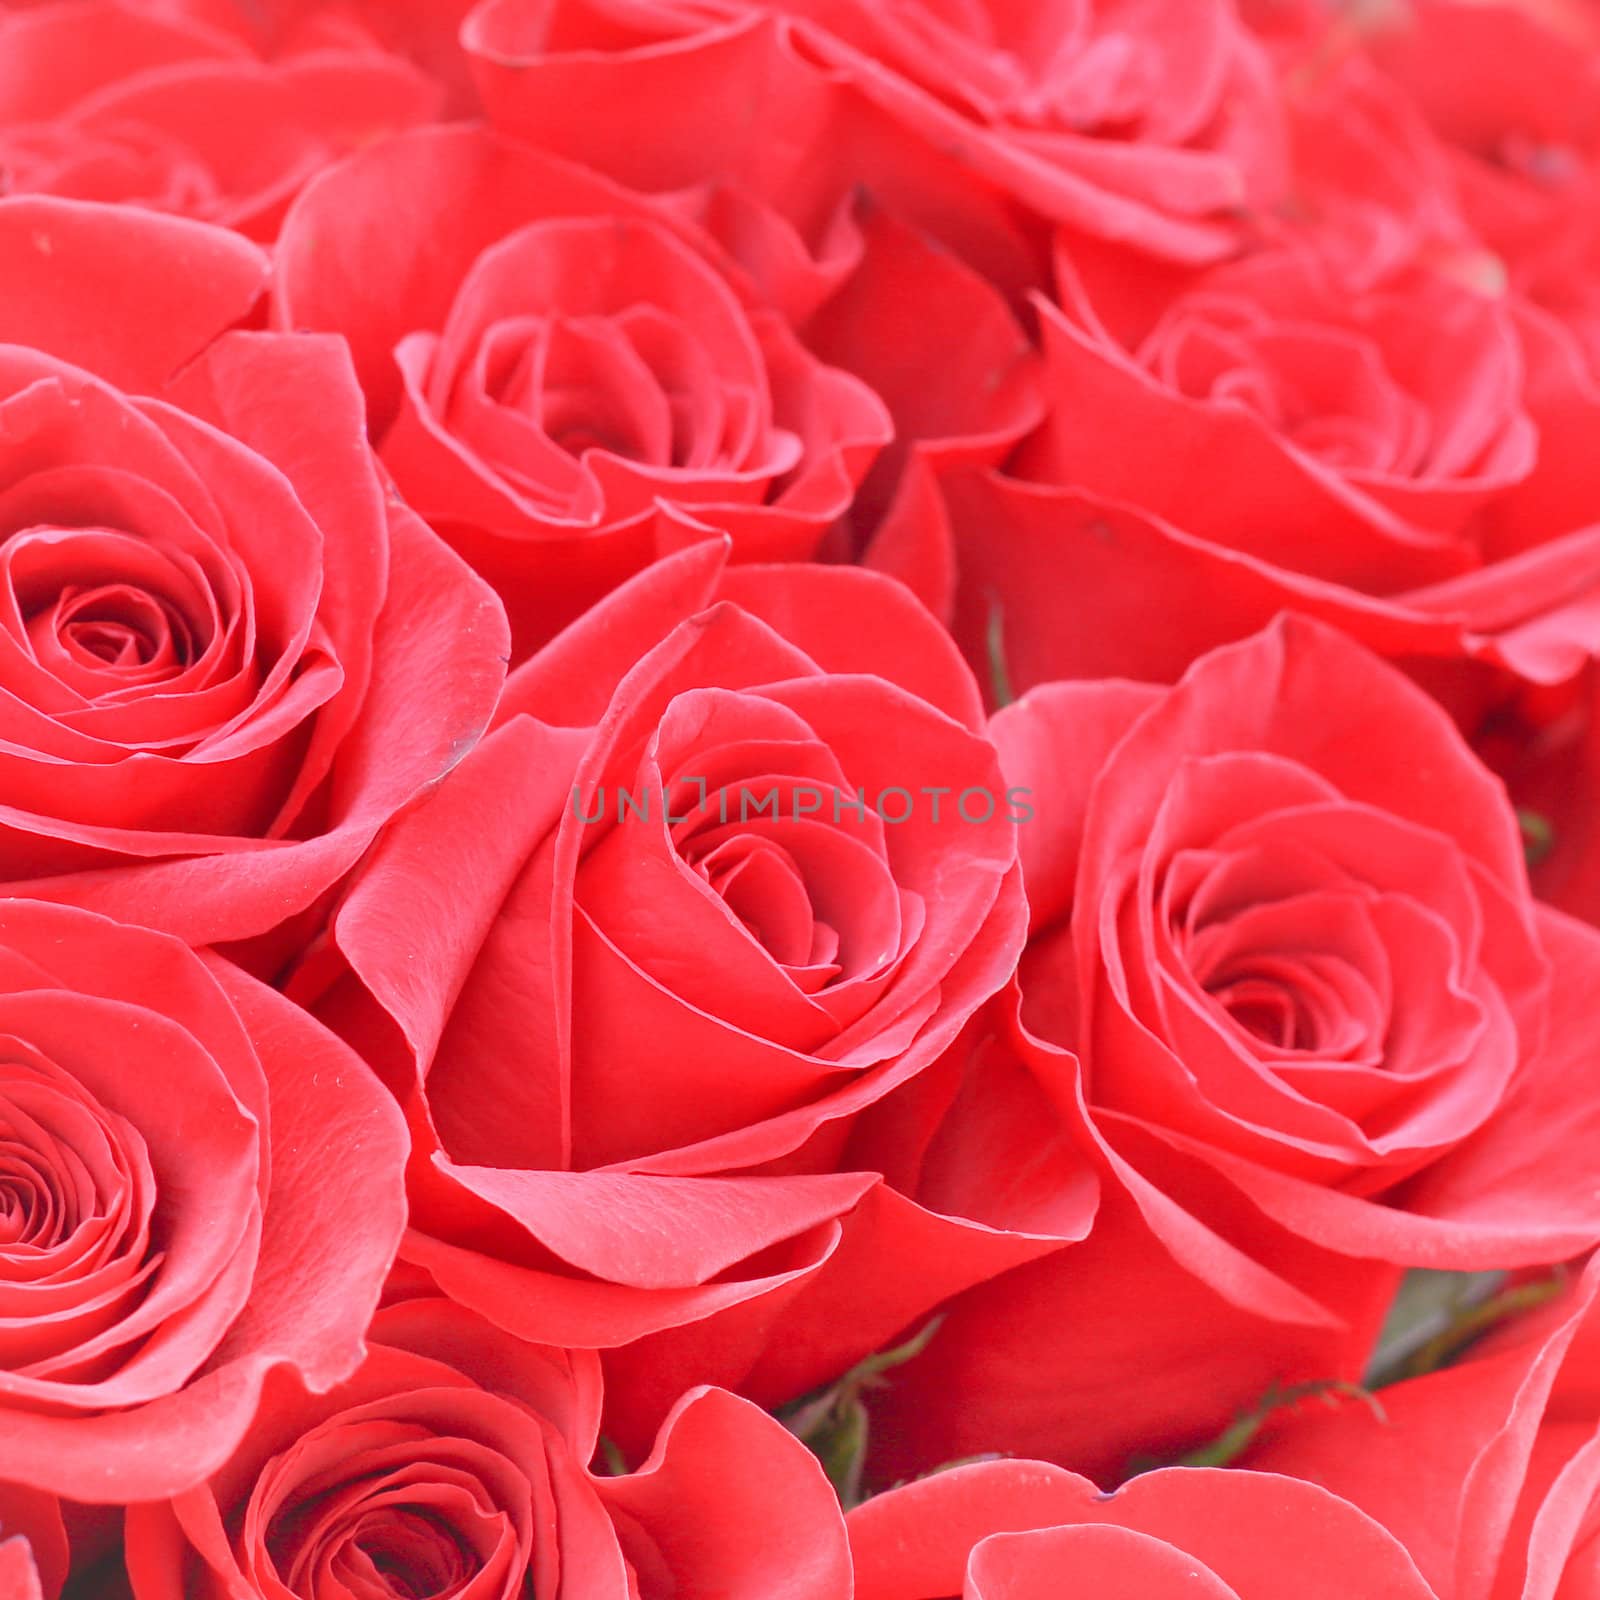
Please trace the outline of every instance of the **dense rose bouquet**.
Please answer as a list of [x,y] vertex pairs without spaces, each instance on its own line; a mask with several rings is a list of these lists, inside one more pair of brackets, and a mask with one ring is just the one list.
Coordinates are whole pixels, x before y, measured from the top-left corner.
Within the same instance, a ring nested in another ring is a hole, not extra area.
[[1582,1600],[1600,1567],[1600,476],[1600,5],[1560,0],[0,0],[0,1600],[1051,1600],[1062,1593],[1213,1600]]

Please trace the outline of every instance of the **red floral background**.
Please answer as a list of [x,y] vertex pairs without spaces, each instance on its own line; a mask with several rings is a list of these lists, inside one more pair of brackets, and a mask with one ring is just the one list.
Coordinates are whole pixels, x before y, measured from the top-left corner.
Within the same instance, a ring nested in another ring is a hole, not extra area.
[[1590,1600],[1600,1592],[1600,271],[1600,4],[1553,0],[11,0],[0,28],[0,1600],[1344,1600]]

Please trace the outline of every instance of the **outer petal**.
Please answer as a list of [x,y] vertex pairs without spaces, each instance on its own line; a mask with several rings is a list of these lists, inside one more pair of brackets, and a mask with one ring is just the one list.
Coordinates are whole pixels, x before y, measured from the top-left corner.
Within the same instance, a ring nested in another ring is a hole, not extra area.
[[[946,474],[941,481],[959,580],[952,629],[969,663],[986,684],[998,653],[1014,694],[1055,679],[1115,677],[1170,683],[1205,652],[1258,632],[1285,609],[1322,619],[1387,656],[1458,656],[1469,651],[1495,660],[1495,634],[1486,619],[1481,639],[1472,632],[1470,616],[1445,605],[1424,611],[1397,598],[1376,599],[1212,543],[1130,504],[1076,487],[1064,488],[971,470]],[[927,560],[930,553],[915,547],[901,561]]]
[[831,675],[860,674],[881,677],[904,688],[970,728],[981,728],[983,717],[973,678],[925,608],[898,584],[860,568],[729,567],[716,594],[764,620]]
[[1191,1555],[1144,1534],[1116,1527],[1081,1525],[991,1536],[974,1549],[968,1567],[966,1594],[974,1600],[1045,1600],[1058,1593],[1060,1583],[1091,1589],[1102,1600],[1243,1600],[1239,1593]]
[[43,198],[19,197],[0,201],[0,341],[31,345],[92,371],[124,388],[152,394],[217,335],[246,316],[267,286],[268,259],[260,249],[228,231],[136,209]]
[[524,712],[561,727],[598,723],[622,679],[676,625],[723,599],[762,619],[827,672],[877,675],[905,688],[970,728],[980,727],[983,716],[972,677],[931,615],[898,583],[858,569],[728,564],[728,542],[701,539],[649,566],[615,590],[509,677],[496,721]]
[[993,1222],[988,1226],[917,1203],[886,1183],[875,1183],[842,1221],[841,1241],[815,1271],[777,1290],[716,1311],[702,1322],[647,1335],[607,1354],[608,1435],[628,1453],[645,1448],[652,1428],[689,1384],[710,1379],[773,1408],[825,1384],[927,1317],[942,1300],[1017,1265],[1054,1253],[1065,1241],[1086,1236],[1093,1221],[1096,1194],[1091,1181],[1066,1194],[1053,1233],[1040,1221],[1031,1232]]
[[[232,333],[217,341],[170,386],[165,397],[249,446],[281,469],[323,535],[320,618],[326,627],[343,674],[343,688],[335,704],[320,713],[300,786],[302,795],[322,779],[338,745],[357,716],[371,679],[374,623],[381,612],[389,582],[389,540],[382,486],[365,441],[365,405],[345,350],[333,337]],[[305,396],[317,395],[315,426],[305,412]]]
[[1088,683],[1056,683],[1042,686],[999,712],[989,723],[990,735],[999,750],[1007,781],[1026,790],[1035,815],[1019,829],[1019,849],[1022,857],[1032,932],[1057,923],[1070,912],[1093,781],[1122,737],[1161,696],[1154,687],[1112,681]]
[[697,1389],[684,1396],[666,1421],[650,1459],[628,1476],[596,1481],[597,1492],[618,1523],[623,1545],[640,1578],[642,1593],[663,1592],[674,1579],[688,1591],[738,1600],[849,1600],[852,1590],[849,1553],[837,1499],[812,1454],[776,1422],[749,1403],[719,1390]]
[[497,725],[525,713],[557,727],[588,728],[600,723],[617,687],[643,656],[680,623],[710,605],[715,597],[732,547],[728,540],[696,539],[625,581],[509,676],[496,717]]
[[[1178,1469],[1140,1476],[1115,1494],[1103,1494],[1086,1478],[1035,1461],[1004,1461],[957,1467],[870,1500],[849,1515],[848,1526],[856,1568],[857,1600],[914,1600],[958,1591],[972,1550],[972,1578],[1009,1569],[1015,1589],[977,1585],[968,1594],[1032,1600],[1049,1592],[1035,1585],[1043,1570],[1027,1557],[1027,1530],[1049,1530],[1040,1550],[1066,1557],[1075,1576],[1084,1557],[1060,1537],[1068,1529],[1120,1529],[1144,1535],[1195,1567],[1134,1567],[1164,1581],[1153,1589],[1118,1589],[1120,1547],[1107,1543],[1101,1561],[1080,1574],[1113,1585],[1095,1593],[1160,1596],[1194,1594],[1238,1595],[1239,1600],[1274,1600],[1288,1589],[1314,1600],[1339,1600],[1353,1592],[1379,1600],[1432,1600],[1432,1594],[1405,1552],[1382,1528],[1351,1506],[1308,1485],[1265,1474]],[[1004,1564],[986,1540],[1005,1534]],[[1142,1559],[1130,1545],[1124,1554]]]
[[[214,973],[258,1043],[267,1070],[272,1112],[272,1166],[265,1232],[251,1300],[218,1355],[227,1360],[263,1351],[294,1365],[312,1391],[324,1390],[352,1370],[362,1355],[365,1329],[398,1246],[406,1212],[397,1175],[407,1143],[399,1111],[360,1059],[290,1002],[220,960],[212,961]],[[330,1215],[342,1219],[336,1230],[328,1229]]]

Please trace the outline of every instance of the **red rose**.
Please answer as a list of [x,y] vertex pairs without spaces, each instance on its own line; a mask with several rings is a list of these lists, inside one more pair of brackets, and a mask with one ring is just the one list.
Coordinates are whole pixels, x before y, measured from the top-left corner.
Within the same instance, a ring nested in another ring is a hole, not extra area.
[[955,630],[970,661],[988,660],[1000,635],[1013,691],[1067,675],[1174,678],[1193,655],[1263,627],[1282,608],[1320,616],[1391,657],[1483,660],[1520,679],[1550,684],[1573,674],[1595,647],[1596,498],[1586,459],[1600,404],[1571,337],[1520,302],[1488,294],[1432,261],[1352,287],[1350,257],[1379,249],[1366,233],[1330,262],[1298,243],[1193,274],[1139,263],[1084,239],[1061,251],[1061,306],[1044,307],[1049,420],[999,474],[959,474],[945,485],[953,532],[949,551],[918,552],[921,565],[951,563],[960,571]]
[[[1571,1116],[1596,1111],[1581,1084],[1560,1084],[1561,1062],[1583,1043],[1571,1030],[1570,993],[1592,976],[1600,941],[1531,902],[1516,823],[1498,785],[1473,759],[1440,711],[1402,678],[1331,632],[1290,618],[1258,638],[1207,657],[1171,692],[1060,685],[1001,713],[992,725],[1010,778],[1045,796],[1049,779],[1062,795],[1023,843],[1036,936],[1022,966],[1025,1024],[1083,1055],[1091,1105],[1184,1138],[1223,1161],[1265,1209],[1352,1253],[1388,1257],[1388,1247],[1497,1251],[1502,1265],[1580,1246],[1596,1219],[1581,1196],[1556,1206],[1554,1182],[1496,1193],[1480,1175],[1469,1216],[1459,1213],[1463,1180],[1439,1165],[1480,1129],[1508,1141],[1507,1113],[1533,1096],[1559,1095]],[[1086,736],[1107,753],[1103,771],[1071,765]],[[1107,748],[1106,739],[1107,711],[1127,730]],[[1406,1183],[1406,1204],[1374,1204]],[[1489,1147],[1479,1140],[1465,1166],[1482,1165]]]
[[[275,303],[281,325],[333,329],[351,340],[381,454],[404,496],[499,588],[511,614],[517,654],[523,655],[652,558],[694,536],[728,531],[745,559],[807,559],[850,505],[852,491],[892,432],[883,404],[858,381],[817,361],[707,235],[652,200],[476,129],[437,129],[393,140],[334,170],[306,191],[284,226]],[[746,225],[776,236],[780,224],[756,212]]]
[[1489,1336],[1457,1366],[1383,1389],[1381,1421],[1366,1406],[1309,1407],[1279,1416],[1247,1458],[1251,1465],[1325,1484],[1374,1517],[1400,1538],[1440,1595],[1452,1600],[1583,1600],[1593,1593],[1600,1548],[1600,1318],[1595,1311],[1596,1272],[1592,1267],[1562,1300]]
[[1455,200],[1476,234],[1493,253],[1513,289],[1563,322],[1586,351],[1591,371],[1600,378],[1600,294],[1595,287],[1600,258],[1600,24],[1585,6],[1417,0],[1370,33],[1367,43],[1372,60],[1406,92],[1442,142]]
[[1324,26],[1301,43],[1279,70],[1293,150],[1287,190],[1267,231],[1292,244],[1310,244],[1338,279],[1361,291],[1422,261],[1487,288],[1498,284],[1499,272],[1461,214],[1445,154],[1415,104],[1362,54],[1347,54],[1336,31],[1331,37]]
[[814,1458],[781,1426],[749,1404],[717,1390],[697,1390],[676,1405],[648,1462],[627,1477],[593,1476],[601,1403],[599,1363],[593,1355],[524,1345],[447,1301],[421,1298],[379,1312],[365,1363],[344,1385],[320,1397],[280,1386],[231,1459],[204,1482],[164,1503],[132,1506],[127,1516],[128,1564],[136,1600],[224,1600],[245,1593],[309,1600],[340,1594],[378,1597],[457,1594],[479,1600],[521,1600],[532,1593],[591,1595],[602,1600],[714,1594],[727,1600],[847,1600],[850,1565],[838,1503]]
[[0,1274],[0,1455],[8,1477],[92,1504],[176,1492],[218,1467],[247,1427],[269,1374],[287,1368],[322,1390],[349,1374],[403,1225],[403,1130],[389,1100],[348,1048],[274,993],[217,958],[200,958],[172,939],[69,908],[11,899],[0,912]]
[[0,1483],[0,1592],[17,1600],[57,1600],[68,1569],[68,1543],[55,1498],[13,1485]]
[[1278,1600],[1289,1592],[1308,1600],[1435,1600],[1406,1551],[1376,1523],[1348,1504],[1307,1484],[1264,1474],[1207,1470],[1160,1471],[1137,1479],[1111,1496],[1083,1477],[1037,1462],[999,1461],[955,1468],[871,1500],[851,1513],[847,1521],[856,1573],[856,1600],[920,1600],[959,1593],[963,1600],[1054,1600],[1064,1594],[1092,1594],[1099,1600]]
[[[503,16],[484,11],[465,28],[495,126],[540,148],[661,198],[709,233],[785,312],[813,354],[867,382],[889,407],[894,436],[820,550],[825,559],[857,559],[895,571],[941,618],[949,613],[953,573],[942,559],[944,512],[931,475],[959,466],[997,465],[1042,419],[1037,352],[1017,318],[1025,295],[1047,278],[1049,226],[941,150],[916,138],[837,75],[819,72],[778,23],[719,32],[710,48],[511,54]],[[662,104],[649,140],[635,139],[607,107]],[[924,359],[931,340],[941,351],[937,363]],[[744,131],[736,142],[721,136],[732,125]]]
[[25,198],[0,201],[0,393],[6,490],[0,505],[0,791],[0,882],[36,897],[70,901],[206,943],[259,936],[312,906],[362,854],[383,822],[456,762],[486,724],[503,672],[504,622],[493,596],[382,487],[365,442],[361,399],[344,350],[324,337],[220,333],[253,306],[267,270],[261,253],[231,233],[134,209]]
[[[1503,305],[1435,271],[1406,272],[1353,295],[1315,258],[1294,249],[1273,250],[1196,274],[1130,273],[1125,258],[1083,247],[1059,256],[1061,307],[1045,317],[1053,416],[1020,465],[1035,476],[1138,506],[1260,562],[1365,593],[1394,594],[1446,581],[1474,570],[1481,560],[1460,536],[1484,508],[1494,509],[1534,471],[1539,435],[1525,396],[1525,360],[1516,324]],[[1206,492],[1196,496],[1193,473],[1204,464]]]
[[[611,51],[609,34],[587,41],[598,48],[545,51],[526,38],[520,21],[491,10],[474,15],[464,30],[494,126],[542,149],[653,195],[711,235],[787,316],[811,353],[868,383],[890,409],[893,437],[818,550],[823,560],[862,560],[900,576],[943,619],[950,611],[953,578],[935,474],[958,466],[997,465],[1042,419],[1037,352],[1019,320],[1025,296],[1048,279],[1050,225],[944,150],[916,136],[837,73],[822,72],[773,17],[688,45]],[[610,110],[618,104],[661,108],[645,141]]]
[[[1179,0],[1140,7],[1072,0],[1020,13],[989,3],[960,10],[917,2],[888,8],[861,0],[783,0],[773,6],[726,0],[684,5],[668,0],[567,0],[548,6],[525,0],[484,0],[463,31],[490,114],[545,118],[536,102],[554,100],[559,119],[568,101],[620,70],[632,84],[670,94],[672,84],[718,80],[730,57],[762,33],[776,38],[785,54],[847,84],[914,134],[1042,215],[1162,255],[1199,260],[1227,253],[1237,245],[1239,214],[1273,200],[1281,180],[1282,138],[1275,87],[1265,54],[1241,24],[1230,0]],[[652,125],[681,115],[676,101],[630,101]]]
[[[1102,1162],[1112,1242],[1089,1242],[971,1293],[885,1401],[885,1428],[904,1458],[926,1465],[975,1449],[1014,1449],[1111,1470],[1136,1449],[1193,1443],[1219,1422],[1216,1409],[1262,1393],[1277,1378],[1357,1376],[1393,1264],[1494,1268],[1564,1258],[1600,1237],[1587,1143],[1600,1119],[1588,1019],[1600,981],[1600,936],[1531,901],[1516,822],[1499,784],[1475,762],[1442,712],[1404,679],[1334,633],[1291,618],[1261,636],[1203,658],[1172,691],[1121,684],[1060,684],[1033,692],[993,720],[1008,780],[1033,792],[1039,817],[1020,834],[1034,933],[1020,966],[1021,1012],[1007,1043]],[[1227,1379],[1200,1383],[1187,1361],[1109,1412],[1091,1402],[1139,1350],[1141,1371],[1166,1371],[1150,1351],[1215,1347]],[[1233,1310],[1201,1323],[1172,1311],[1194,1298],[1166,1287],[1175,1263]],[[1301,1340],[1321,1322],[1324,1369],[1307,1371]],[[1170,1259],[1148,1266],[1153,1237]]]
[[8,66],[0,87],[0,174],[6,194],[33,193],[144,205],[228,225],[261,239],[271,238],[290,198],[315,171],[372,138],[429,120],[440,98],[437,89],[408,63],[370,48],[320,48],[276,62],[261,62],[235,38],[180,15],[165,14],[121,0],[69,0],[42,9],[9,15],[0,22],[0,47]]
[[[977,691],[935,622],[893,583],[849,568],[728,568],[718,547],[702,544],[638,577],[513,676],[496,731],[441,789],[387,835],[333,921],[329,958],[303,974],[297,993],[331,987],[318,1008],[380,1066],[406,1103],[413,1133],[411,1232],[404,1252],[449,1294],[514,1332],[552,1344],[609,1348],[678,1328],[689,1344],[656,1349],[627,1380],[652,1402],[713,1377],[772,1402],[832,1378],[956,1288],[1055,1247],[1060,1238],[1010,1234],[919,1207],[846,1158],[857,1117],[931,1064],[1014,965],[1023,928],[1012,804],[977,724]],[[645,1399],[616,1398],[618,1441],[631,1448],[654,1422]],[[1074,1237],[1086,1227],[1093,1196],[1074,1205]]]

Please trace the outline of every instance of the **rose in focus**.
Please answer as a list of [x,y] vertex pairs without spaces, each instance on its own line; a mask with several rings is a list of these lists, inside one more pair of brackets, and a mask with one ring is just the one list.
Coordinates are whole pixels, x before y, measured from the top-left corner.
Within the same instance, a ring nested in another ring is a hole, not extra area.
[[1178,1446],[1221,1425],[1212,1388],[1159,1383],[1109,1417],[1086,1401],[1126,1348],[1125,1312],[1074,1259],[1108,1261],[1134,1302],[1150,1296],[1141,1344],[1181,1346],[1189,1329],[1158,1314],[1172,1262],[1252,1323],[1229,1351],[1260,1350],[1254,1393],[1285,1376],[1273,1367],[1282,1330],[1323,1326],[1330,1337],[1320,1377],[1358,1377],[1394,1266],[1501,1267],[1557,1260],[1587,1248],[1598,1224],[1583,1132],[1600,1118],[1586,1017],[1600,972],[1597,935],[1531,900],[1516,821],[1498,783],[1476,762],[1442,711],[1397,673],[1328,630],[1290,618],[1258,637],[1203,658],[1173,690],[1086,682],[1037,689],[993,719],[1007,777],[1040,797],[1040,816],[1020,837],[1034,933],[1019,968],[1020,1010],[1003,1038],[1086,1142],[1138,1220],[1134,1240],[1158,1240],[1165,1264],[1143,1243],[1078,1247],[973,1291],[884,1403],[885,1426],[905,1453],[887,1472],[994,1447],[1113,1466],[1158,1437]]
[[358,859],[386,819],[443,774],[483,731],[503,674],[504,620],[494,596],[382,486],[365,442],[362,405],[345,352],[330,339],[225,331],[250,311],[265,283],[267,259],[235,234],[134,209],[21,197],[0,202],[0,408],[5,488],[0,500],[0,882],[164,928],[197,943],[254,939],[304,915]]
[[[7,1475],[36,1490],[103,1504],[183,1489],[220,1464],[250,1422],[269,1376],[290,1369],[321,1390],[350,1373],[403,1226],[403,1127],[381,1088],[345,1046],[272,991],[215,958],[203,959],[164,935],[118,925],[79,909],[11,899],[0,919],[0,1451]],[[327,1209],[358,1195],[360,1203],[329,1236]],[[39,1559],[54,1565],[46,1521]]]
[[[594,1355],[525,1345],[446,1301],[416,1298],[379,1312],[367,1360],[347,1382],[320,1397],[280,1387],[232,1458],[202,1484],[161,1504],[135,1506],[128,1515],[128,1563],[135,1600],[222,1600],[244,1591],[313,1600],[341,1596],[471,1595],[486,1600],[519,1600],[530,1593],[581,1592],[613,1600],[711,1592],[735,1600],[845,1600],[851,1589],[840,1508],[814,1459],[780,1425],[728,1394],[706,1389],[682,1397],[648,1462],[626,1478],[591,1473],[601,1412],[600,1368]],[[737,1485],[722,1480],[727,1461],[741,1463]],[[784,1506],[783,1526],[775,1528],[767,1511]]]
[[[957,815],[960,791],[1005,794],[993,748],[979,733],[976,688],[932,619],[886,579],[844,570],[727,567],[716,545],[700,545],[640,576],[513,676],[494,733],[427,804],[390,833],[334,918],[331,944],[293,986],[385,1072],[412,1124],[412,1225],[404,1253],[446,1291],[512,1331],[550,1343],[610,1348],[676,1329],[684,1345],[638,1352],[638,1399],[608,1432],[635,1444],[674,1373],[686,1367],[775,1403],[834,1376],[956,1288],[1060,1244],[927,1211],[848,1163],[846,1144],[857,1118],[930,1065],[1013,966],[1023,929],[1014,826],[1001,803]],[[934,786],[951,797],[895,823],[837,799]],[[671,797],[673,817],[614,809],[617,790]],[[1071,1190],[1062,1233],[1081,1237],[1093,1198]],[[720,806],[721,793],[779,796],[770,810]],[[802,1323],[801,1294],[818,1296]]]
[[[279,325],[337,331],[349,340],[370,403],[373,438],[400,491],[501,593],[512,619],[515,657],[523,657],[635,571],[693,538],[731,534],[741,560],[808,560],[850,506],[853,491],[892,432],[884,404],[857,379],[820,363],[710,236],[662,204],[526,147],[471,129],[435,129],[393,141],[331,172],[307,189],[284,226],[274,304]],[[744,221],[749,230],[783,240],[783,225],[756,209]]]

